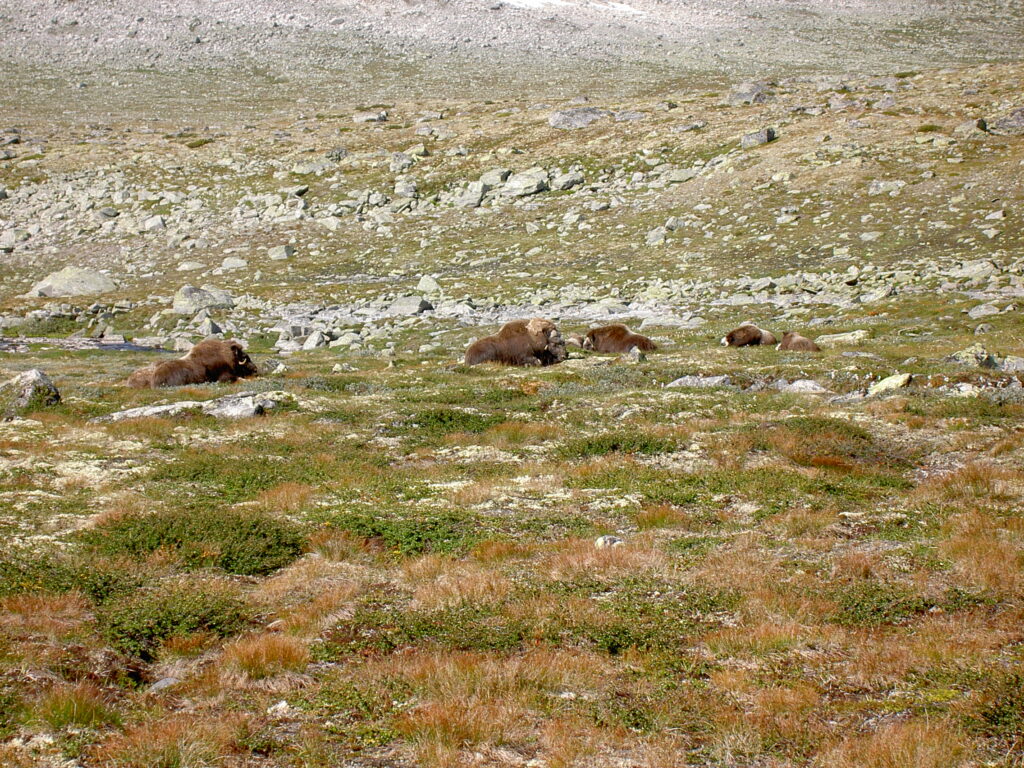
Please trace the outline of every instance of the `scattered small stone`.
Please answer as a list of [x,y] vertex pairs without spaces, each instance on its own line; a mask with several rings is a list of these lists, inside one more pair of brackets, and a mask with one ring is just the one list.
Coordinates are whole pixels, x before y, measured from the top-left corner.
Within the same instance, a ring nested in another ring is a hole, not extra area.
[[295,252],[295,248],[290,245],[280,245],[269,248],[268,251],[268,258],[273,261],[282,261],[291,258]]
[[147,693],[157,693],[161,691],[174,686],[181,682],[178,678],[172,677],[165,677],[150,685],[146,690]]

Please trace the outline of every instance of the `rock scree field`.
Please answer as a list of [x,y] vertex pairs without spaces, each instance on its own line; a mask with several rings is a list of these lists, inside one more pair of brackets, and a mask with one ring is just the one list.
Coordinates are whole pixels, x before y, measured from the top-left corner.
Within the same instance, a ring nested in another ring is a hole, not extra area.
[[[11,768],[976,768],[1024,767],[1024,12],[1018,2],[826,3],[520,0],[428,2],[9,2],[0,11],[0,754]],[[209,375],[221,383],[129,388],[132,372],[179,358],[204,339],[240,340],[259,375],[239,356]],[[466,348],[512,321],[535,319],[550,345],[525,366],[465,365]],[[581,347],[589,329],[614,323],[650,339],[653,349],[601,354]],[[782,340],[795,331],[821,351],[721,345],[723,337],[748,322]]]

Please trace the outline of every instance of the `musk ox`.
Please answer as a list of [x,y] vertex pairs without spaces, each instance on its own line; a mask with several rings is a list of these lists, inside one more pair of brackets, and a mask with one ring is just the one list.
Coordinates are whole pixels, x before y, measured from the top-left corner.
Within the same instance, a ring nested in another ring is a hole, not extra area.
[[788,351],[813,352],[821,352],[820,348],[814,341],[795,332],[790,331],[784,333],[781,343],[777,346],[777,350]]
[[583,349],[599,352],[623,354],[635,347],[644,352],[657,350],[657,346],[652,340],[642,335],[632,333],[624,324],[612,324],[592,329],[587,333],[583,343]]
[[750,322],[745,322],[737,328],[731,331],[721,339],[721,345],[735,347],[758,345],[776,345],[778,341],[775,335],[758,327]]
[[259,371],[239,342],[209,339],[196,344],[183,358],[156,363],[137,370],[128,378],[127,385],[136,388],[150,388],[179,386],[212,382],[233,382],[238,379],[256,375]]
[[568,346],[575,346],[580,348],[584,348],[584,337],[577,333],[567,334],[565,338],[565,344]]
[[465,365],[472,365],[487,362],[516,366],[544,366],[559,363],[565,360],[567,356],[565,344],[559,331],[551,321],[543,318],[533,318],[529,320],[519,320],[506,323],[496,334],[484,337],[471,344],[465,354]]

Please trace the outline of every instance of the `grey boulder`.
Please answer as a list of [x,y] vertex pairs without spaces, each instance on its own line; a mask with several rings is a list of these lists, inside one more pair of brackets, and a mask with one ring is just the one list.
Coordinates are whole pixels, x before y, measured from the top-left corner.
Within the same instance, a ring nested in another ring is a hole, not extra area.
[[564,130],[572,130],[584,128],[601,119],[607,117],[610,113],[605,110],[592,107],[579,107],[555,112],[550,116],[548,122],[551,127]]
[[229,309],[234,307],[234,302],[229,293],[214,286],[208,285],[198,288],[188,285],[183,285],[174,295],[172,307],[174,313],[193,315],[205,309],[212,309],[216,308]]
[[387,313],[393,315],[413,316],[434,308],[431,303],[421,296],[406,296],[395,299],[388,308]]
[[0,400],[3,404],[4,419],[9,419],[39,408],[55,405],[61,401],[61,395],[49,377],[39,369],[32,369],[14,377],[0,387]]
[[117,287],[113,280],[102,273],[92,270],[69,266],[57,272],[52,273],[33,286],[25,296],[32,297],[62,297],[91,295],[108,293],[114,291]]

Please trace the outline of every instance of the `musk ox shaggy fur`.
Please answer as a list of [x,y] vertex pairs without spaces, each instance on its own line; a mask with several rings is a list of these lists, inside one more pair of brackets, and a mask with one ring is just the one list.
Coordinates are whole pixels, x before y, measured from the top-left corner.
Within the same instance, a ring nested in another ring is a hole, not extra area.
[[758,327],[752,323],[748,322],[731,331],[721,339],[722,346],[739,347],[757,345],[776,345],[778,341],[775,335]]
[[797,333],[791,331],[784,333],[783,338],[777,349],[784,351],[817,352],[821,351],[820,347],[812,340]]
[[519,320],[506,323],[496,334],[484,337],[471,344],[465,354],[465,364],[470,365],[491,362],[514,366],[544,366],[559,363],[565,360],[567,355],[565,344],[556,326],[549,320],[542,318],[534,318],[529,320]]
[[623,324],[612,324],[589,330],[583,343],[583,348],[592,351],[608,353],[624,354],[634,347],[644,352],[657,350],[657,346],[652,340],[642,335],[633,333]]
[[170,387],[211,382],[233,382],[238,379],[256,375],[259,371],[239,342],[209,339],[196,344],[183,358],[156,363],[137,370],[128,379],[128,386],[138,388]]

